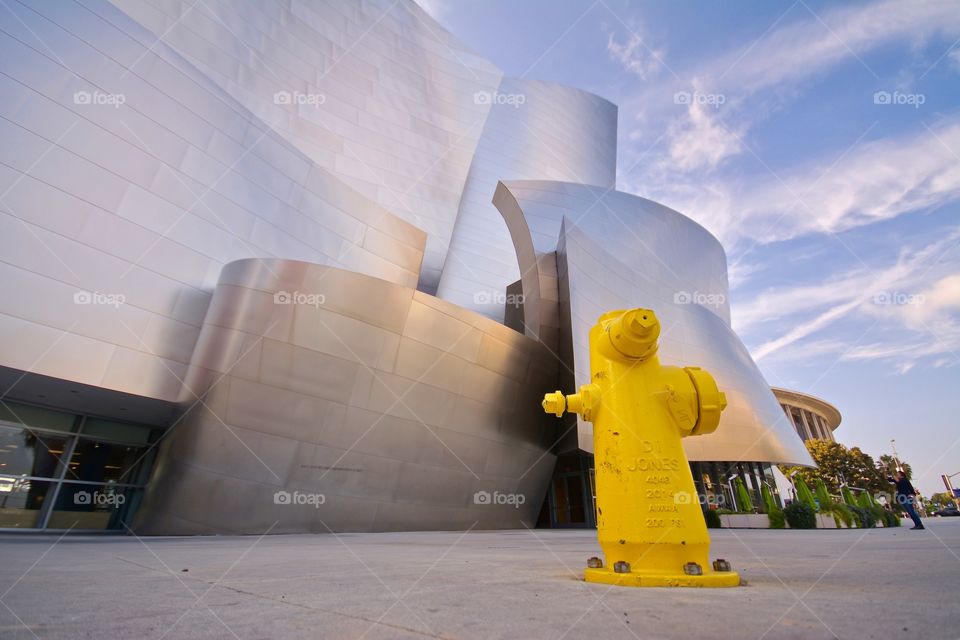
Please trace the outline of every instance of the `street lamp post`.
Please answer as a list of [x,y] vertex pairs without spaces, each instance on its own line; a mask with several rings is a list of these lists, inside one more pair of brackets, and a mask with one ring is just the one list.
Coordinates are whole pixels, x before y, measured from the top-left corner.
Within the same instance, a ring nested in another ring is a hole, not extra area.
[[895,438],[890,440],[891,445],[894,455],[894,459],[896,463],[896,471],[902,471],[903,469],[902,465],[899,458],[898,453],[895,446]]
[[736,473],[728,476],[726,483],[730,491],[731,499],[733,506],[733,511],[739,511],[737,505],[736,500],[736,496],[732,484],[733,479],[737,477]]

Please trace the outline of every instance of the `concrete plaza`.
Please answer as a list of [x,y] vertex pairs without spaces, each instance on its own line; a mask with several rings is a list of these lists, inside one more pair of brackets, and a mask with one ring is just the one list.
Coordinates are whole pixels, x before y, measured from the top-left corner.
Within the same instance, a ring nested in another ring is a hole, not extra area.
[[583,583],[579,573],[587,557],[598,553],[594,530],[542,530],[168,538],[7,534],[0,537],[0,638],[242,638],[526,638],[957,638],[960,634],[956,609],[960,578],[960,519],[929,519],[927,531],[900,529],[791,531],[713,530],[713,556],[726,558],[748,583],[744,587],[715,590],[625,589]]

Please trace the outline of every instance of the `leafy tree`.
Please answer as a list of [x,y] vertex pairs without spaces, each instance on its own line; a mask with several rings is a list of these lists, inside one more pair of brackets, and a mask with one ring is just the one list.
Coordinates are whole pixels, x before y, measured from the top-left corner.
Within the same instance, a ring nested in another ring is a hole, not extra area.
[[[843,484],[867,490],[872,494],[881,493],[890,493],[892,488],[887,479],[887,474],[884,460],[890,456],[881,456],[879,463],[858,447],[847,448],[841,443],[823,440],[810,440],[805,443],[812,457],[817,464],[818,468],[790,467],[780,469],[787,475],[796,472],[796,477],[802,477],[807,484],[816,486],[816,479],[822,480],[830,494],[838,495]],[[904,465],[905,470],[909,473],[909,465]]]
[[930,496],[928,500],[929,504],[936,509],[940,509],[955,503],[954,502],[953,497],[947,492],[939,492],[941,493],[936,493]]
[[[890,476],[895,477],[897,469],[897,463],[895,458],[888,454],[882,454],[876,464],[880,472],[881,472],[885,478]],[[910,465],[901,461],[900,467],[903,469],[908,479],[912,479],[912,469]]]

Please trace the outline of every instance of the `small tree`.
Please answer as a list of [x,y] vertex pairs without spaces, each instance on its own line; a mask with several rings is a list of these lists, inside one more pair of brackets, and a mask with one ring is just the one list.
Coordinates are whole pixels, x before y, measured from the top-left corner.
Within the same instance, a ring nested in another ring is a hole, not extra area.
[[821,511],[830,511],[834,501],[829,494],[827,487],[822,478],[817,478],[815,482],[815,495]]
[[841,494],[845,503],[849,506],[860,506],[847,485],[841,488]]
[[802,502],[810,507],[815,513],[817,510],[817,506],[815,498],[804,480],[802,476],[796,476],[795,487],[798,501]]
[[953,497],[947,492],[939,492],[931,495],[928,501],[931,507],[935,507],[937,510],[954,504]]
[[785,528],[785,518],[783,510],[779,508],[770,491],[766,484],[761,484],[761,495],[764,507],[767,514],[770,528],[775,529],[781,529]]
[[777,506],[770,491],[767,485],[765,483],[761,485],[761,494],[762,508],[764,513],[769,513]]
[[737,477],[735,481],[735,487],[739,512],[753,513],[754,509],[750,496],[741,478]]

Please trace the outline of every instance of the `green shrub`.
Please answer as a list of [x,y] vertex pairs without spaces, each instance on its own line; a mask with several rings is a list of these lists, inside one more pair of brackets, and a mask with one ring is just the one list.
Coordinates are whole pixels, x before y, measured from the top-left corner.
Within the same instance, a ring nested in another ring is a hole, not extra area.
[[839,519],[837,523],[839,527],[841,521],[847,528],[851,528],[854,524],[854,518],[853,514],[846,504],[832,503],[831,507],[831,511],[834,515],[835,521]]
[[885,527],[897,527],[901,526],[901,521],[899,517],[896,513],[891,510],[883,509],[883,521]]
[[797,496],[797,500],[808,505],[815,513],[817,510],[817,503],[811,491],[801,476],[798,476],[795,486]]
[[859,497],[859,501],[860,505],[871,513],[876,523],[885,523],[885,511],[874,499],[868,492],[863,492]]
[[735,488],[738,511],[742,513],[754,513],[754,508],[750,496],[741,478],[737,477],[734,484]]
[[790,527],[794,529],[812,529],[816,528],[816,518],[815,511],[812,506],[800,500],[797,500],[786,506],[784,512],[785,518]]
[[845,503],[850,506],[855,507],[860,507],[849,488],[845,486],[841,488],[841,495]]
[[815,484],[815,497],[819,505],[821,511],[829,511],[834,503],[833,499],[832,499],[822,478],[817,478]]
[[722,525],[720,515],[717,510],[707,508],[703,510],[705,521],[707,528],[722,528]]
[[769,513],[778,508],[768,486],[765,483],[761,485],[761,495],[763,511],[765,513]]
[[785,528],[785,517],[782,509],[777,504],[769,488],[766,484],[761,484],[761,496],[763,503],[764,510],[768,517],[769,527],[772,529],[781,529]]
[[876,519],[872,511],[858,505],[847,505],[847,508],[852,512],[859,528],[874,528],[876,525]]
[[767,513],[768,517],[769,527],[772,529],[784,529],[786,521],[784,511],[778,507],[775,507]]

